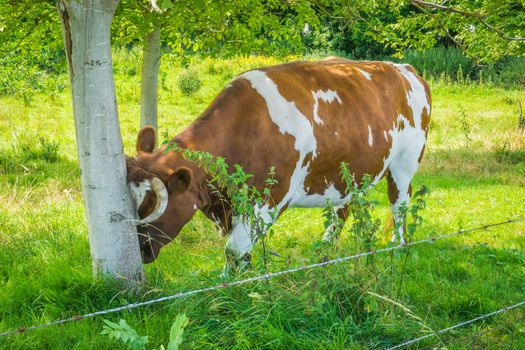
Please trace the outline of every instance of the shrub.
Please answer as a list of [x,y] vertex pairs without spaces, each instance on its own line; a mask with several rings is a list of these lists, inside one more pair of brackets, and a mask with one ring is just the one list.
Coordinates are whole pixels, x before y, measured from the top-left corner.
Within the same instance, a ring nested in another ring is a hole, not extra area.
[[199,90],[202,85],[202,82],[195,71],[188,70],[185,71],[179,76],[178,83],[179,88],[184,96],[189,96],[193,94]]
[[58,154],[60,143],[57,141],[52,141],[40,136],[38,144],[28,143],[19,143],[16,151],[19,155],[22,162],[25,162],[31,160],[42,160],[51,163],[55,163],[58,159]]
[[518,86],[525,87],[525,57],[518,57],[510,56],[506,57],[500,61],[488,66],[485,70],[486,70],[488,76],[492,77],[493,82],[496,84],[506,86]]
[[408,50],[405,54],[403,61],[414,66],[419,73],[425,72],[425,74],[436,79],[443,76],[455,80],[462,80],[463,78],[473,80],[477,78],[478,67],[474,61],[466,56],[458,48],[436,47],[423,52],[412,50]]
[[405,54],[403,61],[414,66],[418,72],[428,78],[431,78],[445,82],[455,81],[461,83],[476,81],[480,84],[491,83],[507,87],[520,86],[525,86],[525,57],[508,56],[497,62],[486,65],[478,64],[467,56],[459,49],[452,47],[436,47],[423,52],[412,50],[408,50]]

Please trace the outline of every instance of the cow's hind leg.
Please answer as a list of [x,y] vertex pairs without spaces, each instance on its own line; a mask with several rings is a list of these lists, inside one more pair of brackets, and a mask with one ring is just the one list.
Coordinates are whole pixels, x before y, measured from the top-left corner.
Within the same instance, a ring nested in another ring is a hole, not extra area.
[[406,208],[408,207],[412,189],[411,186],[411,181],[415,171],[406,172],[404,167],[395,167],[390,169],[386,176],[388,185],[388,196],[390,201],[392,214],[394,222],[394,230],[392,236],[392,242],[395,242],[398,237],[400,244],[405,244],[404,233],[406,229],[405,225],[406,213]]

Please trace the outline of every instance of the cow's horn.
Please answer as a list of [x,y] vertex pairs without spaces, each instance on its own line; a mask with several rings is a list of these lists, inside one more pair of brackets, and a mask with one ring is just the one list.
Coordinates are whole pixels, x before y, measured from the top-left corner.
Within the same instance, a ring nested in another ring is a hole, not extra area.
[[164,212],[167,206],[168,202],[168,193],[165,186],[159,178],[155,177],[151,180],[148,180],[150,183],[152,189],[156,195],[156,205],[154,210],[146,217],[140,220],[137,224],[142,225],[150,223],[158,219]]

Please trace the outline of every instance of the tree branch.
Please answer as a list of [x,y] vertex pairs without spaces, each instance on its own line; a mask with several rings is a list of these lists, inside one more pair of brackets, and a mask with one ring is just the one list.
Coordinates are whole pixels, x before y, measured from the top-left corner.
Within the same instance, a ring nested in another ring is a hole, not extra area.
[[409,0],[411,4],[418,8],[427,7],[443,11],[459,14],[466,17],[472,17],[478,19],[483,25],[489,29],[494,31],[501,37],[507,40],[514,41],[525,41],[525,37],[514,37],[510,36],[500,29],[494,26],[487,22],[485,14],[477,12],[472,12],[466,11],[452,7],[420,0]]
[[163,12],[157,4],[156,0],[149,0],[150,3],[152,8],[152,12],[163,13]]
[[479,18],[479,19],[481,22],[483,24],[488,28],[494,31],[501,37],[508,40],[513,41],[525,41],[525,37],[512,37],[508,35],[500,29],[490,24],[483,18]]
[[414,5],[418,5],[426,7],[429,7],[449,12],[457,13],[466,16],[479,18],[484,17],[484,15],[479,13],[465,11],[460,9],[458,9],[451,7],[420,0],[410,0],[410,2]]
[[[414,6],[424,13],[430,16],[436,20],[439,26],[445,34],[460,50],[464,52],[467,56],[472,57],[472,56],[468,51],[468,50],[464,45],[451,35],[449,31],[444,24],[439,16],[432,14],[429,10],[422,6],[417,4],[414,4]],[[476,58],[476,63],[478,63],[477,60]]]

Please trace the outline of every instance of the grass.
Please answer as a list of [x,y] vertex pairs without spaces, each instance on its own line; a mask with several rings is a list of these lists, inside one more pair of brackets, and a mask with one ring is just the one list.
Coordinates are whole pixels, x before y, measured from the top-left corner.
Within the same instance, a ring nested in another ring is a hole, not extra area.
[[[178,313],[186,313],[190,320],[182,348],[281,349],[382,349],[520,301],[525,297],[525,223],[507,225],[411,249],[401,290],[399,280],[405,254],[377,255],[372,266],[361,260],[281,277],[274,280],[221,290],[106,316],[115,323],[122,317],[142,335],[148,335],[152,348],[168,343],[170,327]],[[69,90],[35,95],[28,101],[14,97],[0,97],[0,281],[0,332],[24,325],[31,325],[221,282],[218,276],[222,268],[225,240],[202,215],[197,215],[154,264],[146,266],[147,284],[139,293],[121,292],[101,282],[93,282],[76,156],[73,121]],[[414,184],[425,184],[432,190],[417,239],[525,215],[525,143],[523,134],[517,133],[517,99],[525,99],[522,91],[475,84],[462,85],[431,81],[434,106],[428,148]],[[249,68],[277,63],[271,58],[193,61],[187,68],[169,57],[162,62],[159,133],[173,136],[202,112],[210,101],[233,76]],[[274,236],[266,243],[281,256],[271,256],[269,271],[320,261],[314,250],[323,230],[321,209],[295,209],[287,211],[275,226]],[[434,345],[451,349],[525,349],[525,311],[521,308],[419,343],[420,349]],[[122,346],[100,334],[104,324],[101,317],[0,338],[0,348],[11,349],[114,349]],[[116,53],[116,80],[122,133],[127,154],[132,154],[138,129],[140,88],[137,56]],[[203,86],[188,97],[178,88],[179,77],[190,71],[198,72]],[[384,220],[387,214],[386,186],[382,181],[372,193],[381,205],[375,214]],[[331,257],[356,253],[354,238],[344,234]],[[242,277],[262,273],[260,244],[255,251],[254,268]],[[394,305],[388,298],[405,307]]]

